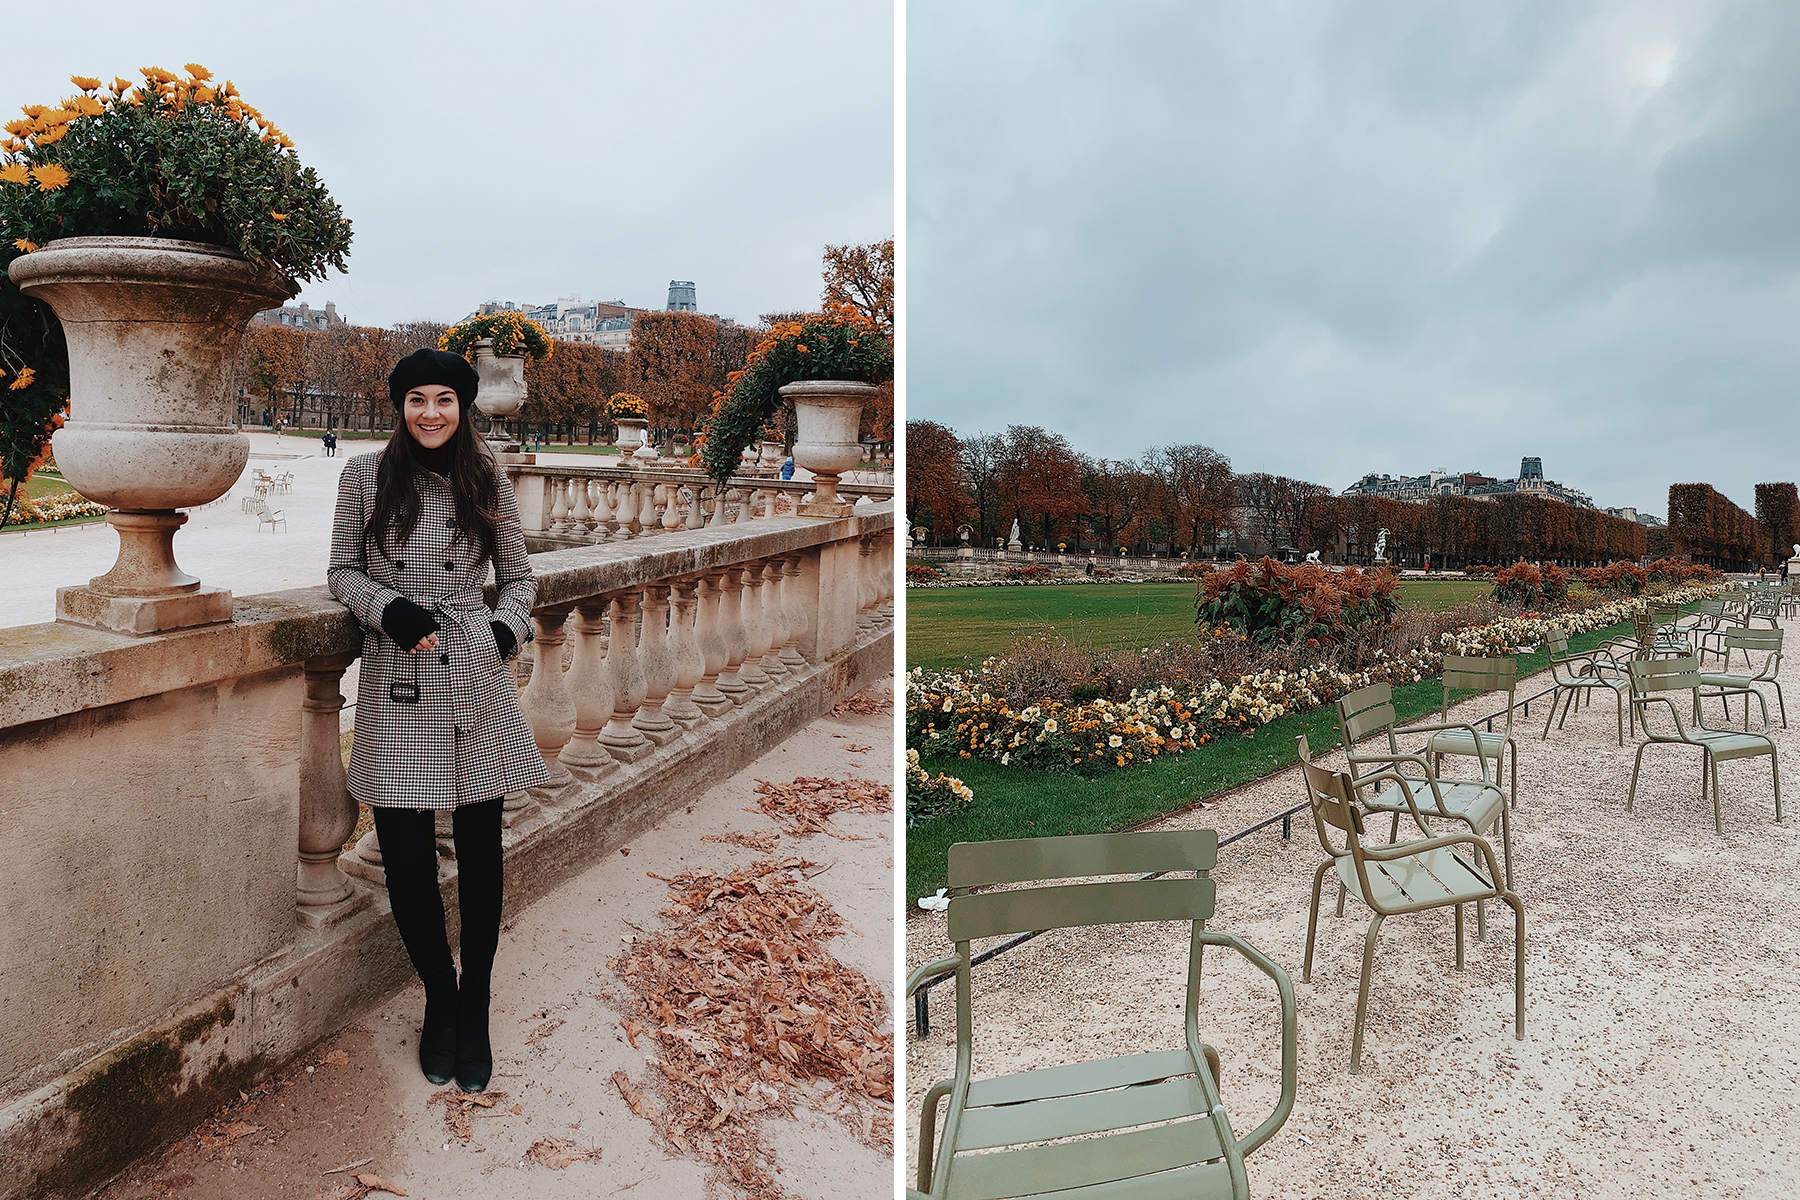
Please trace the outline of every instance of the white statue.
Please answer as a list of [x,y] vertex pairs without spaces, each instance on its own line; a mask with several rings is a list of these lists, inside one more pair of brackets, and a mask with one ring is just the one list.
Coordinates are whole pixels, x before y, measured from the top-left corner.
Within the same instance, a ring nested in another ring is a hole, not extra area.
[[1389,530],[1382,527],[1379,531],[1377,541],[1374,550],[1374,559],[1381,560],[1385,558],[1385,550],[1389,534]]
[[1009,536],[1007,540],[1010,542],[1020,542],[1020,526],[1016,517],[1012,524]]
[[1321,565],[1320,560],[1320,553],[1317,549],[1306,554],[1304,562],[1308,565]]
[[1800,543],[1793,544],[1793,557],[1800,558]]

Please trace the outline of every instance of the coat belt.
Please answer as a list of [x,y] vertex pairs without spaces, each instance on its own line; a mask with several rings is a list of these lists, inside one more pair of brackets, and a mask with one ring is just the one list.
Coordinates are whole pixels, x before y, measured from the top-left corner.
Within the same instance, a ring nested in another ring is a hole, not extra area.
[[478,636],[487,632],[492,615],[480,593],[464,591],[437,598],[427,608],[441,620],[454,624],[461,630],[469,653],[468,670],[451,672],[448,680],[453,722],[457,731],[472,732],[478,728],[483,715],[477,708],[474,691],[475,659],[479,645]]

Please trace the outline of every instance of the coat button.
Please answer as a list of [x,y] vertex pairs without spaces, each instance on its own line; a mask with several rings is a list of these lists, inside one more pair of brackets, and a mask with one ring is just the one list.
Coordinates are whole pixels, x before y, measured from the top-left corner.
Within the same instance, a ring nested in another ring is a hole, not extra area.
[[396,570],[404,571],[406,568],[406,563],[402,560],[395,560],[394,565]]
[[439,660],[442,665],[448,665],[450,660],[448,653],[440,653]]
[[453,561],[447,560],[443,565],[445,572],[453,572],[455,569],[455,564]]
[[456,522],[453,517],[446,520],[446,525],[450,528],[455,528]]

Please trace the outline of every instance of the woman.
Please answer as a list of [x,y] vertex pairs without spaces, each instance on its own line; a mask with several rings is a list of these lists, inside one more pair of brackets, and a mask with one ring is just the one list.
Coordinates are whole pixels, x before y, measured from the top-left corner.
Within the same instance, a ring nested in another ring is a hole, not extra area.
[[[501,796],[548,781],[548,774],[522,713],[508,660],[530,636],[529,610],[536,595],[512,488],[475,435],[468,415],[478,387],[476,371],[457,354],[423,349],[400,361],[389,378],[390,396],[402,419],[383,451],[349,459],[340,480],[328,576],[330,591],[356,615],[365,631],[348,786],[353,797],[372,808],[396,926],[427,993],[418,1056],[425,1077],[440,1086],[453,1078],[465,1092],[484,1091],[493,1071],[488,1021],[490,977],[498,940],[503,890]],[[463,962],[460,986],[449,949],[437,872],[435,810],[452,810]],[[498,600],[490,613],[481,591],[492,563]]]

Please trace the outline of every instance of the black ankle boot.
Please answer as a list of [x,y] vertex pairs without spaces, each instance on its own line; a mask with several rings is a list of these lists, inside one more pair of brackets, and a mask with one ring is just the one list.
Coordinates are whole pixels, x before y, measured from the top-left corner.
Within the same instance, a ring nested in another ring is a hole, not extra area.
[[422,1073],[429,1082],[441,1086],[447,1084],[456,1072],[458,1033],[458,993],[453,979],[447,984],[428,985],[425,1012],[419,1039],[419,1062]]
[[470,1094],[486,1091],[491,1078],[493,1067],[489,1027],[489,994],[486,986],[466,980],[457,994],[454,1073],[459,1089]]

